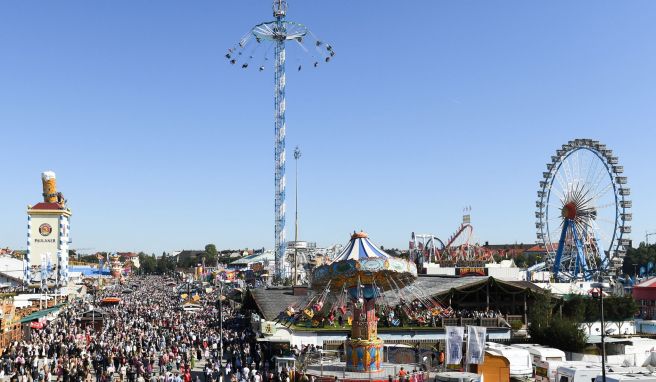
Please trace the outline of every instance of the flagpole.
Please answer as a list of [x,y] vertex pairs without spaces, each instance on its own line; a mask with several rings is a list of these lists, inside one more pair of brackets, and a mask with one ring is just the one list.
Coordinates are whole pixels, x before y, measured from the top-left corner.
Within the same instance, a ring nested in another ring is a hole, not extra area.
[[471,326],[467,324],[467,332],[466,330],[467,335],[467,339],[464,342],[466,343],[462,346],[466,346],[465,357],[464,363],[465,367],[465,372],[469,372],[469,361],[470,353],[469,355],[470,350],[469,341],[469,336],[471,335],[470,330]]

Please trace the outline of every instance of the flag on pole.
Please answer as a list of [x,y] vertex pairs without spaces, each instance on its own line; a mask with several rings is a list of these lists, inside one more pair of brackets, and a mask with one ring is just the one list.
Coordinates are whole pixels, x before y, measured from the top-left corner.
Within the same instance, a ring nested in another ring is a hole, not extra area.
[[484,360],[485,349],[486,331],[486,327],[472,326],[468,326],[467,357],[467,364],[482,364]]
[[27,254],[25,254],[23,258],[23,266],[24,278],[24,282],[27,283],[29,282],[30,272],[27,259]]
[[49,252],[46,254],[47,260],[47,265],[46,267],[47,275],[50,275],[52,272],[52,268],[51,255]]
[[42,284],[43,284],[46,277],[46,254],[42,254],[41,257],[41,261],[40,270],[41,280]]
[[462,350],[464,334],[464,327],[447,326],[445,327],[446,341],[446,364],[460,364],[462,360]]

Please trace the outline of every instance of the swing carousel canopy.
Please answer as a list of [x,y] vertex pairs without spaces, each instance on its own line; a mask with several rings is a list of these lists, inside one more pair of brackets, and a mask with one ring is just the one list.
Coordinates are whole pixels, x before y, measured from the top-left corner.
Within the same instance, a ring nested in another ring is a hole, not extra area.
[[339,255],[334,258],[332,263],[316,268],[313,274],[312,288],[316,290],[323,290],[328,285],[330,289],[337,290],[344,288],[354,288],[359,284],[365,286],[377,286],[381,292],[392,289],[400,289],[417,279],[417,272],[416,265],[402,258],[390,256],[370,241],[367,234],[363,232],[357,232],[352,235],[350,241]]

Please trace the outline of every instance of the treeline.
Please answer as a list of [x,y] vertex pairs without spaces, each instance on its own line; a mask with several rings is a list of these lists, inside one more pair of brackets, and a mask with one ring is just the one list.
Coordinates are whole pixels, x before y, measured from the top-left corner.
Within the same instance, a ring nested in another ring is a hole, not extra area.
[[149,255],[142,252],[138,253],[140,266],[136,273],[143,274],[166,274],[176,270],[177,264],[174,258],[164,253],[159,257],[155,257],[155,254]]
[[[600,321],[601,317],[600,301],[596,298],[586,297],[577,295],[564,302],[563,307],[563,316],[580,323],[587,323]],[[610,296],[604,298],[604,317],[605,321],[621,321],[632,320],[639,309],[639,307],[634,299],[630,296]]]
[[648,273],[652,274],[656,273],[656,269],[649,269],[649,263],[656,264],[656,244],[647,245],[642,241],[638,247],[639,248],[630,248],[628,249],[624,259],[622,270],[624,274],[635,276],[640,274],[641,267]]
[[[583,323],[600,321],[601,313],[600,302],[598,298],[576,295],[563,302],[555,303],[550,293],[537,294],[534,302],[530,308],[529,321],[529,332],[533,342],[571,352],[582,352],[586,345],[587,337],[582,327]],[[638,310],[638,306],[631,296],[612,296],[604,298],[604,321],[624,321],[633,319]]]

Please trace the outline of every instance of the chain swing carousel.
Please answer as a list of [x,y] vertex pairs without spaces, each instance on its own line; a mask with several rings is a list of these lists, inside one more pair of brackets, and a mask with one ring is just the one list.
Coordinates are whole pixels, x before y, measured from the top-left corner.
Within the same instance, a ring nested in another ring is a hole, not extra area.
[[[357,232],[352,235],[350,241],[343,251],[328,264],[317,267],[313,273],[311,288],[315,292],[303,306],[289,307],[283,316],[293,323],[301,321],[317,321],[320,317],[330,323],[334,323],[335,315],[346,316],[351,326],[351,333],[344,343],[347,371],[366,372],[381,371],[383,340],[378,337],[378,320],[382,317],[391,325],[399,325],[400,309],[408,317],[417,319],[412,312],[438,309],[442,306],[435,301],[415,293],[410,294],[406,300],[400,298],[407,291],[414,292],[410,286],[417,276],[416,265],[404,259],[390,256],[372,243],[365,232]],[[423,309],[418,309],[412,304],[420,304]]]

